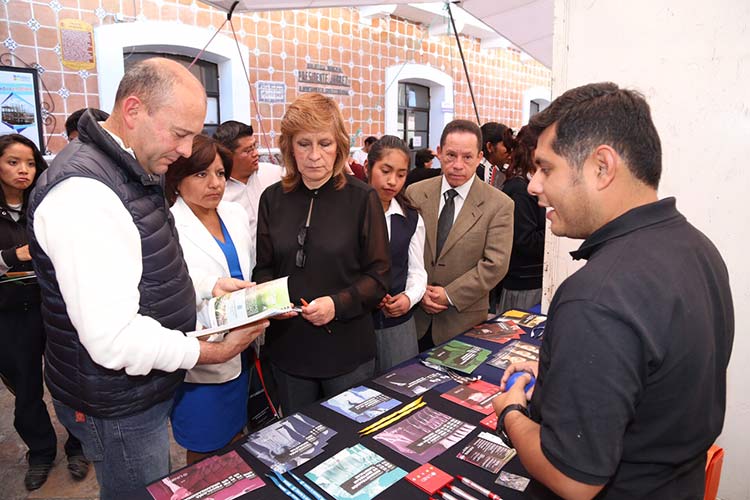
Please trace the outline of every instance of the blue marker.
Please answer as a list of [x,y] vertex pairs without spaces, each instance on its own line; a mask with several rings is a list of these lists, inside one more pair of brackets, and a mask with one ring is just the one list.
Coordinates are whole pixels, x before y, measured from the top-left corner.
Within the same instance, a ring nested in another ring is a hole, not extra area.
[[300,500],[299,498],[282,484],[273,476],[269,474],[265,474],[284,494],[293,500]]
[[316,500],[327,500],[316,491],[305,481],[290,471],[289,474],[301,485],[311,494],[315,497]]
[[273,470],[273,473],[278,480],[287,488],[290,490],[298,497],[302,500],[313,500],[304,493],[291,482],[285,478],[279,473]]

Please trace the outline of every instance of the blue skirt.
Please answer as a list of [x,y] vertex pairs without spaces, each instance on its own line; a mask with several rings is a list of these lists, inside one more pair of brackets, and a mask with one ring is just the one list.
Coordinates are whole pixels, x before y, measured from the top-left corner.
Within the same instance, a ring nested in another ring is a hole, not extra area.
[[217,450],[227,445],[235,435],[241,431],[247,422],[247,408],[249,385],[249,370],[243,357],[242,373],[235,379],[221,384],[198,384],[183,382],[176,393],[171,418],[174,437],[177,443],[188,450],[205,453]]

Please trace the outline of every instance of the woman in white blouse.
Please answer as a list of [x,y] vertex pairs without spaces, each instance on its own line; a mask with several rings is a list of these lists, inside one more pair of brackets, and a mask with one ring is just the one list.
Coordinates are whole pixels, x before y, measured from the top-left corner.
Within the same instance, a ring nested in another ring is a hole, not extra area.
[[[199,319],[218,279],[249,280],[255,261],[255,240],[250,231],[246,212],[239,204],[221,201],[232,164],[231,153],[213,139],[203,136],[195,136],[191,157],[179,159],[168,168],[165,188],[188,269],[196,291],[196,303]],[[187,450],[187,463],[193,463],[209,453],[224,447],[240,435],[247,421],[247,402],[249,379],[248,361],[242,353],[225,363],[198,366],[188,371],[184,383],[177,392],[171,418],[175,440]]]

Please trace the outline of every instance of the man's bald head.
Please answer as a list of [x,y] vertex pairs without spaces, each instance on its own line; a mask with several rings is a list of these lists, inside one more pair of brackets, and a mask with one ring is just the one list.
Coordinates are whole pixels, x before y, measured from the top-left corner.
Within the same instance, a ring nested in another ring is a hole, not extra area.
[[205,91],[201,83],[182,65],[172,60],[164,58],[150,58],[135,64],[124,75],[119,85],[115,98],[115,109],[125,99],[130,96],[137,96],[150,112],[160,108],[172,100],[175,86],[179,84],[187,87],[193,92],[199,92],[205,96]]

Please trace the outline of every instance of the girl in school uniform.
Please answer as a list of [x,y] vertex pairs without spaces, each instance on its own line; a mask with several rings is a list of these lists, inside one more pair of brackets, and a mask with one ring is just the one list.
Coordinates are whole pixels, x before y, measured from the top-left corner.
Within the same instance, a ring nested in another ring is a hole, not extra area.
[[425,226],[422,217],[404,196],[404,187],[410,164],[409,151],[405,143],[395,136],[385,135],[372,146],[368,154],[369,182],[376,190],[385,214],[390,244],[391,262],[390,278],[391,288],[373,314],[376,338],[376,372],[381,373],[419,353],[415,326],[411,309],[418,304],[426,290],[427,278],[423,257],[425,237]]

